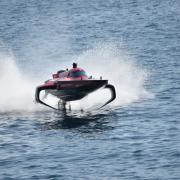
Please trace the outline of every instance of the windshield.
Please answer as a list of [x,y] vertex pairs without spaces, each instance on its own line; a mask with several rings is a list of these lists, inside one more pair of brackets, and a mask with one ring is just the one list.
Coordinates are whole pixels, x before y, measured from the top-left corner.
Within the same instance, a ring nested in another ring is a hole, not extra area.
[[70,77],[74,77],[87,76],[85,72],[86,71],[73,71],[75,72],[70,72]]

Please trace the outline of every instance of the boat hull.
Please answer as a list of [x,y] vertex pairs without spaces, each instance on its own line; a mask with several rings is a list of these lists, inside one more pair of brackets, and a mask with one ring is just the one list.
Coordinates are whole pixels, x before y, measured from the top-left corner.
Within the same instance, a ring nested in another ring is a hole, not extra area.
[[108,84],[108,80],[77,80],[75,81],[57,81],[55,82],[56,88],[52,89],[47,89],[46,92],[47,93],[51,94],[64,101],[73,101],[81,99],[88,95],[90,93],[97,90],[98,89],[103,87]]
[[[40,103],[48,107],[55,109],[57,109],[56,107],[52,107],[52,106],[48,104],[44,101],[42,100],[45,99],[46,98],[48,94],[50,94],[57,97],[58,99],[62,100],[63,103],[66,103],[68,101],[72,101],[79,100],[83,98],[94,91],[98,90],[96,89],[104,88],[109,89],[111,92],[111,97],[104,105],[100,106],[103,107],[113,101],[116,97],[116,92],[114,86],[110,84],[108,84],[108,80],[75,80],[65,81],[57,80],[55,81],[51,80],[47,80],[43,85],[39,86],[36,88],[35,97],[36,102]],[[45,91],[45,93],[44,98],[41,99],[40,96],[41,91]]]

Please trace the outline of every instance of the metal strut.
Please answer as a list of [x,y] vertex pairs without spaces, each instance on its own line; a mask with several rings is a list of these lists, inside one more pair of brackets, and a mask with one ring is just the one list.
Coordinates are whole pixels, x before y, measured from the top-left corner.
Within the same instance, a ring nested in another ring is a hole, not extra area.
[[56,89],[56,85],[52,85],[54,86],[40,86],[36,88],[35,97],[35,101],[44,105],[53,109],[58,110],[58,109],[51,106],[47,104],[40,99],[40,93],[43,89],[44,90]]
[[115,87],[113,85],[109,84],[108,84],[104,87],[110,90],[111,92],[111,99],[108,100],[104,105],[99,108],[101,108],[105,106],[111,102],[116,98],[116,94]]

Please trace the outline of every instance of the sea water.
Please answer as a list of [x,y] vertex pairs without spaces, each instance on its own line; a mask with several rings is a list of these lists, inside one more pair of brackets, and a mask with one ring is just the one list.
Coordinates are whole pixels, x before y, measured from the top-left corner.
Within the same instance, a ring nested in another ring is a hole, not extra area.
[[[103,1],[99,0],[85,1],[81,0],[71,1],[58,1],[14,0],[10,1],[0,0],[0,7],[0,179],[126,179],[159,180],[180,179],[180,54],[180,4],[179,0],[155,1],[135,0],[119,1],[113,0]],[[89,76],[106,79],[116,87],[117,99],[109,105],[102,109],[97,109],[110,97],[109,90],[100,90],[92,94],[81,101],[71,102],[72,110],[60,111],[55,111],[34,103],[34,93],[36,86],[51,78],[51,74],[61,69],[71,68],[72,62],[77,62],[79,67],[84,68]]]

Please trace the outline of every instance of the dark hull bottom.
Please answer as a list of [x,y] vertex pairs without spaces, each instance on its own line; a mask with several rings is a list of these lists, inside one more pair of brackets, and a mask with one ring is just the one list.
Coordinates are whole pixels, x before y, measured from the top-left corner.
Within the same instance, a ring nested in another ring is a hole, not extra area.
[[54,96],[55,96],[60,99],[64,101],[73,101],[81,99],[88,95],[90,93],[82,92],[78,93],[78,91],[76,90],[70,90],[66,91],[62,90],[50,90],[46,91],[46,92],[53,95]]

